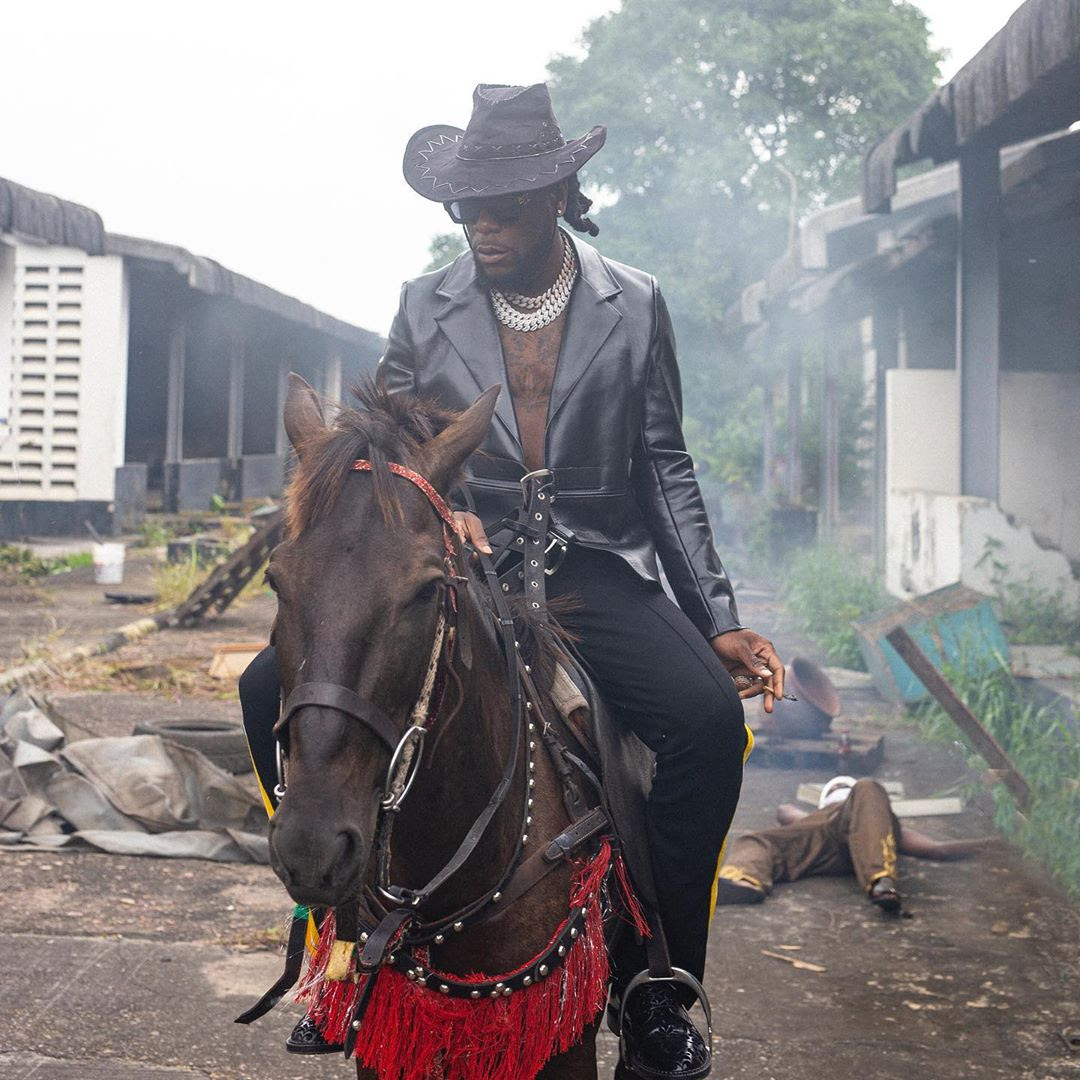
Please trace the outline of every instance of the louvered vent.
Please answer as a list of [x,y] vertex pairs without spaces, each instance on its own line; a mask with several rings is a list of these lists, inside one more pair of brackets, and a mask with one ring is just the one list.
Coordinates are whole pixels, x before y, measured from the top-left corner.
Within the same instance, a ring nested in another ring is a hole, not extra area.
[[60,499],[75,498],[79,423],[80,369],[82,354],[82,302],[84,266],[74,264],[70,250],[63,253],[64,261],[51,262],[33,248],[20,250],[15,269],[12,334],[11,437],[0,451],[0,489],[8,498],[31,497],[41,494]]

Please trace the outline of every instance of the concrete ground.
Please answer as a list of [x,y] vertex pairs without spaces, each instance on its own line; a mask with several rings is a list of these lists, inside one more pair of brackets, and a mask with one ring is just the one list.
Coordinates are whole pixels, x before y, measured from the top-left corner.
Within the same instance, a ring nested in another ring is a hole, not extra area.
[[[1067,1033],[1080,1030],[1080,913],[1040,872],[1007,847],[970,862],[944,865],[901,859],[901,883],[911,918],[888,919],[869,906],[850,879],[815,879],[780,887],[761,907],[719,909],[713,923],[707,986],[715,1009],[716,1077],[734,1080],[913,1080],[1067,1080],[1080,1077],[1080,1053],[1068,1050]],[[280,973],[277,945],[290,904],[269,868],[96,854],[91,853],[0,853],[4,898],[0,916],[0,1080],[164,1080],[176,1077],[283,1080],[353,1075],[340,1058],[297,1059],[280,1047],[298,1012],[286,1007],[248,1028],[230,1022]],[[234,696],[205,675],[213,644],[265,636],[272,604],[262,596],[199,630],[161,632],[81,672],[62,672],[45,687],[57,709],[93,734],[125,734],[144,716],[239,715]],[[958,756],[920,741],[901,718],[867,691],[844,693],[845,713],[836,726],[886,733],[886,762],[878,777],[901,779],[912,796],[950,793],[968,777]],[[130,617],[103,606],[99,589],[73,576],[44,584],[45,598],[20,600],[21,617],[5,605],[0,624],[0,652],[10,660],[39,627],[71,644]],[[776,803],[793,800],[798,783],[828,777],[761,767],[751,759],[735,827],[770,825]],[[768,595],[745,588],[740,605],[745,621],[772,634],[785,656],[808,649],[787,631]],[[920,821],[919,827],[938,837],[977,835],[991,828],[978,799],[962,816]],[[612,1076],[614,1041],[606,1035],[600,1045],[601,1076]],[[799,968],[762,951],[825,968]]]

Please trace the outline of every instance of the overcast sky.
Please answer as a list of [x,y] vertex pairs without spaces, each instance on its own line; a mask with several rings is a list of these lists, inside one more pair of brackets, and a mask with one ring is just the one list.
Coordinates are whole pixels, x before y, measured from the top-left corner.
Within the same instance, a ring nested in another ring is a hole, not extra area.
[[[423,269],[431,236],[450,225],[440,207],[413,194],[401,177],[401,158],[409,134],[428,123],[466,124],[476,82],[539,82],[552,55],[578,51],[580,30],[590,19],[617,8],[618,0],[548,0],[542,6],[483,0],[452,4],[424,0],[281,3],[276,0],[193,0],[168,6],[139,0],[57,0],[35,3],[0,4],[4,36],[0,72],[0,176],[90,206],[102,214],[107,229],[180,245],[348,320],[384,334],[394,310],[401,281]],[[946,79],[1004,24],[1019,0],[923,0],[939,46],[950,50]]]

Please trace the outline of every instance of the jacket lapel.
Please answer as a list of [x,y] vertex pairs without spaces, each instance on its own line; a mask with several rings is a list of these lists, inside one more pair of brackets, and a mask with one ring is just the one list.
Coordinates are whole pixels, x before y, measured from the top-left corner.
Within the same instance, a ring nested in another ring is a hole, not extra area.
[[548,412],[548,426],[550,424],[621,318],[621,314],[607,300],[621,291],[599,254],[589,245],[572,237],[580,268],[580,276],[571,296]]
[[519,450],[520,440],[512,400],[508,389],[501,343],[488,296],[477,280],[472,254],[467,252],[453,264],[436,294],[448,302],[435,316],[436,322],[476,381],[478,392],[497,384],[504,388],[496,403],[495,414]]

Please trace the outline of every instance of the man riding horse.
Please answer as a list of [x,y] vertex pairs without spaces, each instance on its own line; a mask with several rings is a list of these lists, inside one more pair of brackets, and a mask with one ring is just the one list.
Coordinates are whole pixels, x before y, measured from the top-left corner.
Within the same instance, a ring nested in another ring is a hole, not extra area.
[[[547,585],[547,596],[576,599],[570,621],[576,648],[608,705],[657,755],[646,818],[661,915],[673,963],[703,978],[710,905],[718,858],[738,800],[747,739],[740,697],[764,692],[766,710],[783,690],[783,667],[770,642],[739,623],[731,585],[721,564],[681,428],[681,393],[672,328],[664,300],[652,276],[610,260],[559,226],[560,218],[577,233],[598,234],[575,174],[604,144],[607,129],[598,125],[581,139],[563,139],[545,86],[479,85],[468,127],[428,126],[411,137],[404,158],[405,180],[424,198],[443,203],[452,220],[463,226],[469,249],[448,266],[406,283],[378,374],[384,389],[433,397],[448,409],[464,409],[488,386],[503,384],[493,422],[465,474],[472,509],[454,514],[466,538],[483,553],[492,552],[485,529],[514,511],[524,473],[550,470],[552,532],[569,550]],[[708,1072],[709,1053],[672,983],[648,983],[628,1000],[623,1033],[634,1070],[640,1075],[692,1080]],[[249,668],[242,689],[246,725],[267,739],[277,717],[277,685],[271,658]],[[644,962],[632,948],[616,956],[616,999]],[[671,603],[660,584],[657,556],[679,604]]]

